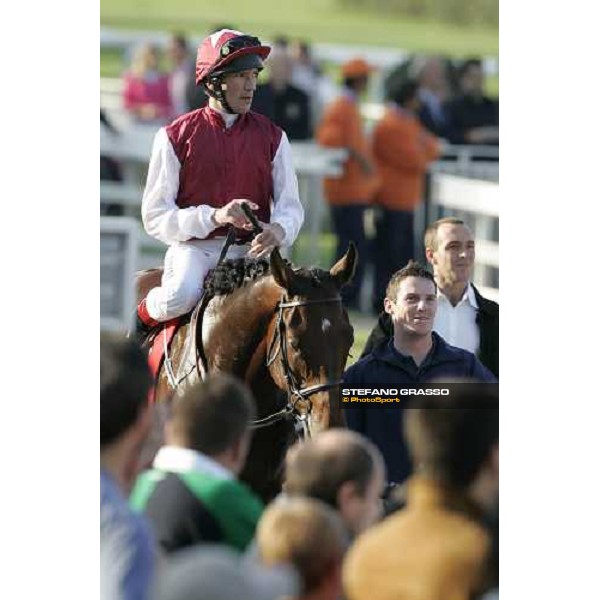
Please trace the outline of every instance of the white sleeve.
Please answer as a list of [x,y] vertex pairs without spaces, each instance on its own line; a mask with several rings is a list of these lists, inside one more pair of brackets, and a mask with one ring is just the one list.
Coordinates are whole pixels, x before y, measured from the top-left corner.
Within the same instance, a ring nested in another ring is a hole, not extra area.
[[175,202],[179,187],[179,175],[181,166],[166,132],[165,128],[161,128],[155,136],[145,189],[142,200],[142,218],[144,226],[148,234],[168,245],[177,242],[186,241],[192,238],[205,239],[216,227],[212,220],[215,209],[207,205],[180,209]]
[[273,208],[271,218],[271,223],[278,223],[285,230],[285,236],[282,245],[291,246],[297,237],[304,220],[304,210],[299,198],[298,183],[294,169],[290,144],[286,135],[283,131],[281,140],[272,164],[273,190]]

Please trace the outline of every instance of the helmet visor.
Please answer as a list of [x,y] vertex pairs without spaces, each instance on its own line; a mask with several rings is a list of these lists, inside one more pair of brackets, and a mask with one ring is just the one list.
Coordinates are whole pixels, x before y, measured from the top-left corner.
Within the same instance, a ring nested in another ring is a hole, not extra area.
[[220,68],[217,69],[211,73],[211,77],[222,75],[228,73],[232,73],[255,69],[262,70],[263,68],[263,61],[257,54],[248,54],[233,60]]
[[225,58],[235,52],[245,48],[259,47],[262,45],[258,37],[246,35],[241,35],[230,39],[223,44],[220,49],[220,54],[221,58]]

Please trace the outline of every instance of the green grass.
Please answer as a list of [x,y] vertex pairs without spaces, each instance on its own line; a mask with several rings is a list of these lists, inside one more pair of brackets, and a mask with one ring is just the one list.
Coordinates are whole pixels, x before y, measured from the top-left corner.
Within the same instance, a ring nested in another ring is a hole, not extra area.
[[361,323],[356,323],[353,318],[352,314],[349,316],[354,328],[354,343],[350,351],[350,355],[345,366],[348,367],[357,362],[363,350],[371,330],[375,323],[375,318],[373,318],[373,322],[371,327],[365,327],[365,325]]
[[325,232],[320,235],[318,240],[317,261],[311,260],[313,255],[311,246],[313,242],[312,237],[309,233],[301,232],[294,244],[291,259],[294,264],[305,266],[313,266],[328,269],[333,265],[335,258],[336,239],[334,234],[329,232]]
[[[218,24],[229,24],[257,35],[269,38],[283,34],[293,38],[302,38],[314,42],[383,46],[398,48],[412,52],[438,52],[457,58],[473,55],[498,56],[499,38],[497,29],[481,27],[463,27],[386,15],[380,16],[355,9],[342,11],[334,0],[257,0],[253,2],[241,2],[237,0],[222,0],[218,3],[211,0],[172,0],[168,3],[163,0],[101,0],[101,24],[115,28],[166,31],[181,31],[189,35],[201,36]],[[119,77],[127,67],[119,51],[102,50],[100,70],[103,77]],[[498,96],[498,77],[486,81],[486,91],[493,96]]]
[[485,83],[485,92],[494,99],[499,97],[499,76],[494,76],[492,77],[487,77]]
[[114,49],[108,50],[101,50],[100,71],[100,77],[120,77],[124,71],[126,66],[124,62],[122,52]]
[[123,28],[157,30],[178,30],[190,34],[202,35],[216,24],[226,23],[259,36],[272,37],[280,34],[307,39],[308,41],[396,47],[416,52],[440,52],[457,57],[473,54],[498,55],[498,30],[484,27],[462,27],[385,15],[378,15],[356,9],[342,11],[334,0],[256,0],[252,2],[241,2],[237,0],[170,0],[101,0],[101,25]]

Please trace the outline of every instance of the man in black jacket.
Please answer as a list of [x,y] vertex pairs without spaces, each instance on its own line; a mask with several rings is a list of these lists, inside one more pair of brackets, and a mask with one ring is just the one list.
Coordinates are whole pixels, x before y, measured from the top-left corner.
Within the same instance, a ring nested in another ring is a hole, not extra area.
[[499,125],[498,102],[484,95],[484,78],[482,62],[478,59],[469,59],[463,63],[459,72],[460,82],[460,95],[448,103],[445,107],[448,124],[448,140],[454,144],[476,144],[499,145]]
[[[434,277],[438,287],[438,308],[434,323],[434,330],[439,334],[451,345],[473,352],[486,367],[498,378],[499,374],[498,362],[499,308],[497,303],[483,297],[471,282],[475,256],[475,246],[473,234],[463,221],[453,217],[437,220],[427,228],[424,238],[425,251],[427,260],[432,266]],[[375,327],[369,336],[361,357],[366,356],[384,341],[388,340],[393,332],[391,317],[386,312],[382,312]]]
[[284,130],[290,140],[308,140],[313,136],[310,108],[310,98],[305,92],[291,84],[291,78],[293,66],[293,59],[283,50],[273,50],[266,64],[269,72],[269,81],[257,87],[252,109],[268,117]]

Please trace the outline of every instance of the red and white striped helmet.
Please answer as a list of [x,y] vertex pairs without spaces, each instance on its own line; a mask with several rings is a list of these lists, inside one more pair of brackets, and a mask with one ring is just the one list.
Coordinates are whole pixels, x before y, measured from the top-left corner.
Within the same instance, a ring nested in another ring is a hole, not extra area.
[[[256,68],[262,69],[263,60],[269,55],[271,48],[261,44],[260,40],[256,37],[248,35],[236,30],[222,29],[205,38],[198,49],[196,65],[196,84],[200,85],[207,77],[228,72],[232,72]],[[245,60],[238,60],[243,57],[249,57]]]

